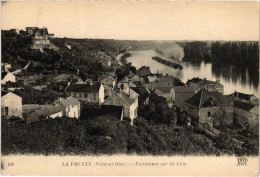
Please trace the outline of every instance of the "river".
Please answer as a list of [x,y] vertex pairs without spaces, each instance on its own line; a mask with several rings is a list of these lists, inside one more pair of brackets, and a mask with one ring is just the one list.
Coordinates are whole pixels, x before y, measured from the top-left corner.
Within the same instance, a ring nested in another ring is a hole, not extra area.
[[245,93],[250,94],[255,94],[258,98],[259,92],[259,81],[254,78],[250,72],[249,74],[249,69],[244,66],[242,70],[234,66],[216,66],[211,63],[199,62],[182,61],[183,69],[181,70],[172,68],[168,66],[161,64],[151,58],[154,56],[161,56],[153,50],[144,50],[142,51],[131,51],[131,57],[127,57],[127,62],[131,62],[133,66],[134,66],[138,69],[143,66],[149,66],[152,73],[157,73],[168,74],[178,78],[182,80],[182,82],[186,83],[188,79],[192,79],[193,77],[206,78],[209,80],[216,81],[216,79],[220,79],[220,83],[224,86],[224,94],[230,94],[236,91]]

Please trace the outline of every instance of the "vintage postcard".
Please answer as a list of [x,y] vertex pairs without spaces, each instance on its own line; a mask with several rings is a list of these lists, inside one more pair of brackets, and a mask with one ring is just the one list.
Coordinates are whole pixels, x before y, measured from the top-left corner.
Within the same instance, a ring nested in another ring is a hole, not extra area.
[[248,2],[166,1],[121,2],[93,1],[10,1],[1,3],[1,175],[50,176],[219,176],[259,176],[259,2],[255,1]]

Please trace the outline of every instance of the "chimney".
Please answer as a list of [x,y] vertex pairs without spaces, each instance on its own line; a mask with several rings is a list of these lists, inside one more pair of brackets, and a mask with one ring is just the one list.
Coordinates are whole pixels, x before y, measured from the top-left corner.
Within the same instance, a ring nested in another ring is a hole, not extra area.
[[216,79],[216,82],[220,84],[220,79]]

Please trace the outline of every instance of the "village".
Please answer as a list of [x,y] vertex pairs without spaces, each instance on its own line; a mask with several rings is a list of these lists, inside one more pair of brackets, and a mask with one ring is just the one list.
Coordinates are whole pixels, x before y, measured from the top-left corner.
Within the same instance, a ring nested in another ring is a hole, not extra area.
[[[57,119],[68,118],[80,120],[94,120],[101,116],[107,116],[128,124],[133,128],[136,124],[136,120],[140,117],[147,119],[150,123],[163,131],[163,126],[173,126],[177,125],[185,128],[191,131],[198,129],[207,136],[215,138],[229,131],[238,132],[242,132],[240,137],[232,138],[231,143],[235,144],[239,147],[245,146],[245,139],[253,138],[253,142],[259,135],[259,102],[258,95],[235,92],[228,95],[224,95],[224,87],[219,80],[209,80],[206,78],[191,78],[185,83],[178,79],[168,74],[152,73],[149,68],[144,66],[136,70],[126,62],[124,67],[128,67],[128,70],[123,73],[117,72],[118,67],[117,60],[103,60],[102,63],[105,67],[113,69],[102,72],[96,79],[80,76],[80,68],[76,68],[75,73],[61,73],[56,76],[63,77],[62,84],[58,86],[54,101],[29,103],[25,103],[26,92],[22,91],[29,88],[35,90],[35,93],[42,92],[44,89],[49,87],[52,83],[34,84],[20,84],[22,80],[29,80],[30,76],[26,77],[21,73],[25,72],[31,63],[30,61],[21,68],[13,70],[11,63],[2,63],[1,66],[1,107],[2,119],[13,120],[26,124],[30,124],[51,119]],[[44,54],[44,49],[58,51],[59,47],[50,41],[54,38],[54,34],[48,34],[47,28],[27,27],[25,31],[19,31],[12,29],[5,33],[24,35],[31,37],[32,43],[30,46],[31,50],[39,50]],[[166,121],[153,118],[152,114],[148,114],[148,110],[157,109],[162,103],[167,103],[167,108],[162,106],[162,116],[165,112],[165,116]],[[63,47],[70,51],[73,46],[69,42],[65,42]],[[123,56],[124,52],[118,54]],[[112,137],[106,137],[108,140]],[[43,80],[42,76],[39,80]],[[171,120],[167,120],[168,116]]]

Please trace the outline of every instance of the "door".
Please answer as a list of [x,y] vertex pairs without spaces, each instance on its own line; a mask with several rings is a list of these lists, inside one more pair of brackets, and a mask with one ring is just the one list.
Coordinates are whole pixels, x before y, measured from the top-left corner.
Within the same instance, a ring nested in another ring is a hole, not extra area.
[[8,116],[9,112],[8,107],[5,107],[5,116]]

